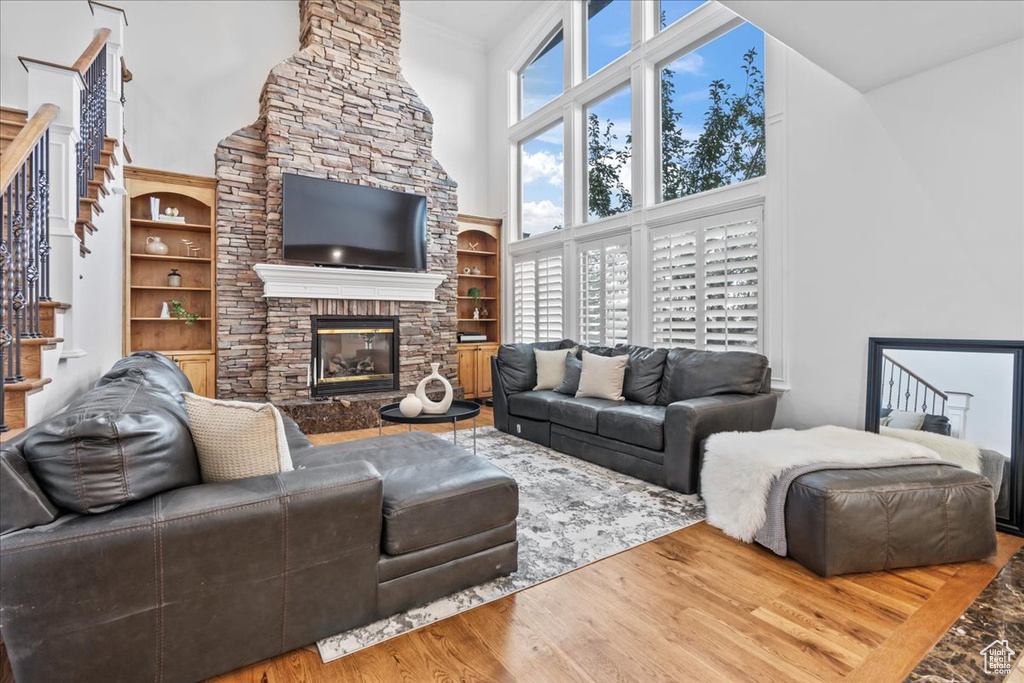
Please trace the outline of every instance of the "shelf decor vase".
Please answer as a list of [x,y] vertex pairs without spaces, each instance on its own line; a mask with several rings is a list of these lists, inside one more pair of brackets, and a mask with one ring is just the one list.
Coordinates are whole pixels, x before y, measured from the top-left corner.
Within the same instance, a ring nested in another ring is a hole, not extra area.
[[159,236],[150,236],[146,238],[146,244],[144,249],[147,254],[165,256],[169,254],[169,248],[167,244],[163,243]]
[[160,197],[150,197],[150,212],[152,220],[158,220],[160,213]]
[[399,407],[400,411],[405,417],[410,418],[416,417],[422,413],[424,408],[423,404],[417,396],[410,393],[400,402]]
[[[432,373],[420,381],[416,389],[415,395],[423,405],[423,413],[428,414],[437,415],[446,413],[451,406],[453,399],[453,390],[449,381],[443,376],[439,372],[440,363],[430,363]],[[443,385],[445,392],[443,399],[439,402],[435,402],[429,399],[426,394],[426,386],[433,381],[439,381]]]
[[171,317],[168,302],[164,301],[162,304],[160,313],[159,317],[162,319],[168,319]]
[[181,285],[182,278],[180,274],[177,269],[172,269],[168,276],[168,287],[180,287]]

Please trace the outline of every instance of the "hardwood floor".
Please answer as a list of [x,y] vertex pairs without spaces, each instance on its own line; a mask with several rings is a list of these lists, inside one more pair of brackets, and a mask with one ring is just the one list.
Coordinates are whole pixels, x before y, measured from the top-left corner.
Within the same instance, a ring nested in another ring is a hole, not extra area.
[[[535,682],[584,681],[859,681],[877,683],[902,680],[1024,542],[1000,533],[998,555],[988,561],[821,579],[792,561],[776,557],[760,547],[736,542],[703,522],[540,584],[325,665],[311,646],[211,679],[216,683],[260,683],[358,681],[389,683],[395,681]],[[317,444],[377,435],[375,429],[312,437]],[[5,657],[1,659],[0,682],[11,682]],[[490,409],[483,409],[479,426],[494,422]],[[406,428],[396,425],[385,432],[401,432]]]

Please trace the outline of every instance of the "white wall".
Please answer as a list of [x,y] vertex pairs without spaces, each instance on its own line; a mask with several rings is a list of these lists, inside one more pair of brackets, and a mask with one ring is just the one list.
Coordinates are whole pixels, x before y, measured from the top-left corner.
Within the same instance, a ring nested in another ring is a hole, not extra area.
[[999,452],[1007,456],[1011,456],[1013,407],[1013,355],[1008,353],[946,352],[890,349],[885,353],[943,392],[964,392],[973,394],[967,414],[965,440]]
[[788,55],[787,152],[783,164],[787,225],[788,235],[785,324],[792,390],[781,400],[778,426],[809,426],[828,423],[862,427],[865,402],[867,340],[870,336],[1024,339],[1024,125],[1024,42],[1017,40],[862,95],[794,52]]
[[[126,87],[126,124],[128,145],[137,166],[212,176],[216,143],[257,118],[260,91],[270,68],[298,50],[298,9],[296,0],[239,0],[154,2],[150,0],[120,0],[113,3],[127,12],[126,62],[135,77]],[[460,211],[486,215],[487,141],[485,46],[465,40],[434,24],[409,16],[403,18],[402,60],[405,76],[431,109],[435,120],[434,154],[459,185]],[[25,74],[16,57],[20,55],[71,65],[92,38],[92,20],[86,0],[4,0],[0,5],[0,104],[24,109],[26,98]]]

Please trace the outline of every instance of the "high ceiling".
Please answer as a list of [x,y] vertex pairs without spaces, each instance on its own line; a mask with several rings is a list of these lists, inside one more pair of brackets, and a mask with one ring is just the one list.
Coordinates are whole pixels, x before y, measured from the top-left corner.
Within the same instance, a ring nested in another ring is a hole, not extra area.
[[402,0],[401,5],[403,12],[448,28],[486,46],[492,45],[511,27],[516,25],[545,3],[545,0]]
[[1024,36],[1024,2],[992,0],[919,1],[905,0],[834,0],[827,2],[809,2],[798,0],[720,0],[723,4],[853,87],[864,92],[995,46]]

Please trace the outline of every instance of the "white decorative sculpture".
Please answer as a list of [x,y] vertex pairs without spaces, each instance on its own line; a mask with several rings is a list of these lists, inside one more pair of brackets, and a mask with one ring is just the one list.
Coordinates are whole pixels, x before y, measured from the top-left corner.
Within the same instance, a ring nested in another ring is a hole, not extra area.
[[409,394],[400,402],[399,406],[400,412],[406,417],[410,418],[418,416],[423,411],[424,407],[422,401],[413,394]]
[[[431,374],[420,381],[416,389],[415,395],[422,404],[424,413],[429,414],[443,414],[447,412],[451,405],[453,400],[453,392],[452,387],[448,380],[439,373],[440,363],[431,363]],[[444,398],[439,402],[435,402],[429,399],[426,394],[426,385],[435,380],[441,382],[445,390]]]

